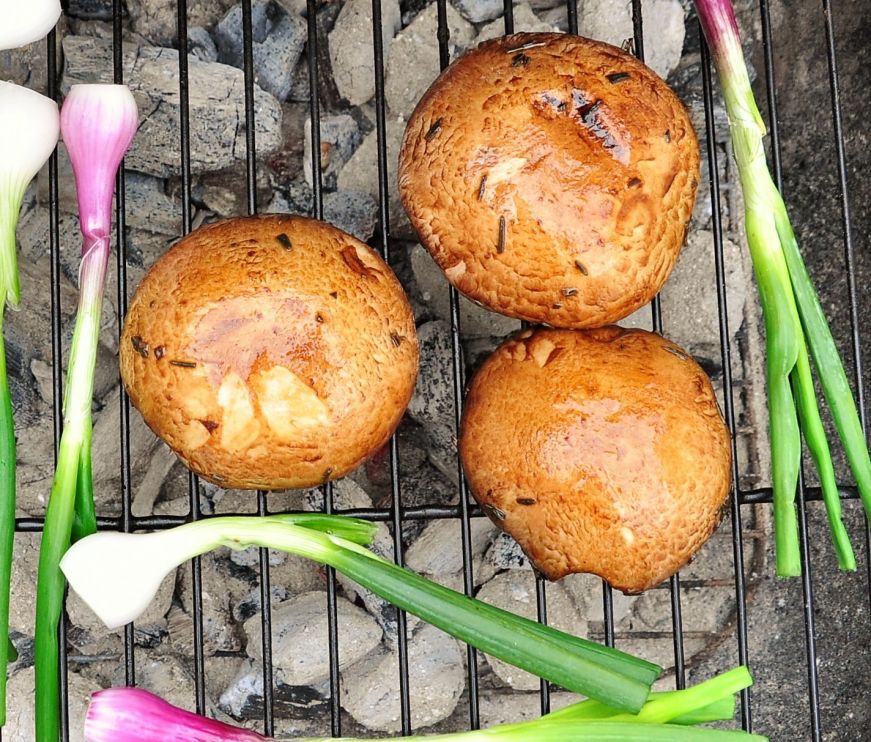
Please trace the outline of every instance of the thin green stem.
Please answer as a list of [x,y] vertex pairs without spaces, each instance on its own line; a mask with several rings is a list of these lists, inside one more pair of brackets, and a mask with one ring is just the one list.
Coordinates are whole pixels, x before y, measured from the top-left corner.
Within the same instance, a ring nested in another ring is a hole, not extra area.
[[74,519],[72,528],[71,541],[75,542],[97,531],[95,507],[93,492],[92,459],[91,445],[92,435],[92,424],[90,414],[84,424],[84,436],[77,474]]
[[822,307],[804,263],[784,205],[781,199],[775,213],[779,235],[807,341],[823,391],[841,440],[867,515],[871,518],[871,459],[850,384]]
[[715,702],[724,697],[730,697],[753,684],[752,677],[745,666],[739,666],[696,685],[670,695],[660,697],[647,703],[635,717],[629,718],[625,714],[612,719],[629,721],[633,720],[639,723],[663,724]]
[[5,312],[5,292],[0,292],[0,728],[5,724],[6,714],[6,698],[7,666],[10,659],[9,624],[9,609],[16,508],[16,445],[12,405],[8,383],[3,332],[3,320]]
[[819,475],[832,538],[840,569],[847,571],[856,571],[856,562],[849,535],[841,518],[841,504],[830,452],[818,407],[806,348],[803,343],[792,378],[803,434]]
[[[801,568],[795,499],[801,456],[801,441],[795,402],[790,385],[790,375],[797,359],[801,342],[800,323],[793,299],[787,270],[778,246],[776,231],[772,220],[748,203],[746,214],[746,231],[761,301],[766,331],[767,379],[773,484],[776,568],[780,577],[801,575]],[[757,176],[771,180],[766,171]]]
[[72,343],[64,402],[64,426],[53,484],[48,504],[41,542],[37,588],[35,644],[36,700],[36,737],[38,742],[57,742],[59,730],[59,701],[58,626],[62,615],[65,580],[59,568],[60,559],[70,545],[83,448],[89,440],[94,371],[99,335],[103,287],[108,256],[108,242],[103,250],[91,250],[83,259],[80,277],[80,296]]
[[[730,694],[673,718],[668,723],[686,725],[695,725],[719,721],[728,721],[734,718],[736,707],[736,699],[734,694]],[[546,718],[554,720],[604,720],[623,713],[613,707],[599,701],[588,699],[549,713]],[[655,692],[650,694],[647,704],[664,699],[672,699],[679,698],[684,691]]]

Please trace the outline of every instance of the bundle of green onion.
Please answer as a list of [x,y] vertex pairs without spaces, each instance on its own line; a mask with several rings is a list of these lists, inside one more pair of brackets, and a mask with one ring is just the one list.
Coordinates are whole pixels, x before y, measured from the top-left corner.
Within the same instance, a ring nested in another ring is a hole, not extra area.
[[744,196],[746,232],[762,303],[766,333],[769,411],[775,523],[776,568],[778,576],[798,576],[801,570],[795,500],[800,465],[802,432],[817,469],[839,566],[845,570],[856,570],[856,563],[848,534],[841,519],[841,507],[831,456],[817,403],[809,357],[813,362],[867,514],[871,515],[871,460],[851,388],[822,308],[803,260],[782,198],[768,170],[763,143],[766,130],[751,89],[731,0],[695,0],[699,17],[716,65],[730,122],[732,142]]
[[[71,586],[109,628],[117,628],[136,619],[146,609],[167,574],[184,561],[223,545],[235,549],[257,546],[286,551],[333,567],[379,596],[485,652],[546,679],[566,689],[589,696],[589,700],[550,714],[539,721],[441,737],[445,740],[482,740],[495,737],[511,740],[650,740],[765,739],[743,733],[696,728],[692,725],[733,718],[735,694],[753,683],[748,670],[741,666],[684,691],[650,694],[651,685],[662,671],[658,666],[624,653],[547,627],[441,586],[376,555],[362,546],[375,538],[375,524],[347,517],[315,514],[292,514],[261,517],[217,517],[191,523],[162,532],[132,534],[116,532],[98,532],[72,545],[60,564]],[[115,689],[94,695],[85,736],[91,742],[134,740],[261,740],[260,736],[178,710],[142,691]]]

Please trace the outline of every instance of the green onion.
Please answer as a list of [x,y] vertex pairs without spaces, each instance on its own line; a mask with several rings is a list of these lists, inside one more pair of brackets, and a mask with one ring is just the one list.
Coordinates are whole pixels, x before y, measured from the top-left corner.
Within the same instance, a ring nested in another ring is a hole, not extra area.
[[113,193],[116,173],[136,131],[139,116],[133,96],[126,87],[113,85],[77,85],[72,87],[61,111],[61,130],[74,169],[83,242],[80,272],[80,294],[68,368],[64,402],[64,423],[54,480],[48,504],[41,542],[37,586],[35,648],[36,700],[36,737],[39,742],[56,742],[59,734],[59,710],[58,626],[63,607],[64,579],[58,565],[73,536],[80,537],[96,530],[92,492],[90,447],[92,426],[91,415],[94,373],[100,326],[102,299],[109,255]]
[[287,551],[333,567],[384,599],[485,652],[572,691],[594,698],[622,711],[637,712],[642,708],[661,669],[657,665],[550,628],[464,595],[423,578],[376,555],[341,535],[347,524],[352,524],[359,536],[367,525],[341,517],[321,515],[317,520],[300,521],[299,516],[240,517],[212,518],[156,533],[138,534],[103,532],[89,536],[72,546],[60,564],[71,586],[109,628],[117,628],[135,619],[149,604],[165,575],[184,561],[222,545],[238,549],[251,545]]
[[815,394],[809,352],[857,484],[866,513],[871,516],[871,460],[852,391],[825,316],[800,253],[785,206],[768,169],[763,142],[766,130],[751,89],[731,0],[695,0],[697,11],[718,71],[730,124],[731,137],[745,202],[745,226],[763,310],[766,331],[767,371],[775,527],[776,569],[779,576],[801,575],[798,532],[794,502],[801,459],[802,432],[818,472],[838,563],[842,570],[856,570],[856,562],[847,531],[841,519],[841,507],[830,453]]
[[[85,742],[162,742],[169,739],[183,739],[190,742],[265,742],[266,738],[252,731],[238,728],[179,709],[144,690],[133,688],[114,688],[93,693],[85,725]],[[621,721],[605,718],[583,717],[578,713],[570,714],[559,712],[535,720],[492,727],[488,729],[431,736],[417,736],[398,738],[408,740],[429,740],[445,742],[482,742],[493,739],[508,742],[531,742],[576,740],[684,740],[701,742],[723,740],[763,740],[767,738],[738,731],[720,731],[641,721],[643,710],[639,716]],[[667,695],[674,697],[691,694],[692,689],[666,694],[655,694],[659,698]],[[298,742],[327,742],[326,738],[307,738]],[[586,701],[569,708],[589,707],[597,702]],[[729,697],[716,702],[724,701],[728,706]],[[730,703],[734,711],[734,696]]]
[[[27,186],[54,150],[59,136],[59,116],[56,103],[37,93],[10,83],[0,82],[0,728],[5,724],[7,667],[10,658],[9,627],[9,598],[16,509],[16,446],[12,404],[7,375],[3,323],[6,305],[16,309],[20,299],[15,233],[20,209]],[[0,48],[5,34],[11,31],[0,24]]]

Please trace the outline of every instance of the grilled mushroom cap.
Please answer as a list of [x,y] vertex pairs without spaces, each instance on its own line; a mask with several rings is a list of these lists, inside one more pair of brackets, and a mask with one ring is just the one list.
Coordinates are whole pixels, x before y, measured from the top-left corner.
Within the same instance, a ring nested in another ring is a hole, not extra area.
[[327,224],[300,217],[273,215],[229,220],[205,226],[176,243],[147,273],[130,304],[121,341],[120,359],[122,378],[132,401],[149,425],[195,473],[223,487],[270,489],[311,486],[348,473],[383,444],[396,427],[412,394],[417,372],[418,348],[412,311],[398,281],[380,257],[365,244]]
[[485,42],[447,68],[422,98],[407,125],[400,159],[399,184],[403,204],[421,240],[460,292],[502,314],[559,327],[598,327],[621,319],[650,300],[662,286],[676,261],[693,207],[699,175],[698,143],[685,107],[661,79],[634,57],[610,45],[567,34],[523,33]]
[[663,581],[684,565],[714,531],[730,489],[731,440],[709,380],[697,363],[675,344],[649,332],[612,326],[589,331],[549,330],[524,331],[503,343],[484,364],[472,381],[467,397],[460,442],[461,457],[473,493],[491,519],[516,539],[537,568],[552,580],[577,571],[597,574],[625,593],[638,593]]

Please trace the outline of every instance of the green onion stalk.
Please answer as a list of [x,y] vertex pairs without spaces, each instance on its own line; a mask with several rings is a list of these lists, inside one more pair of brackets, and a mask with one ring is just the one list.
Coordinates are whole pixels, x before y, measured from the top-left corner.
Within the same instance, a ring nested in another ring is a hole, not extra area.
[[763,144],[766,128],[753,95],[741,45],[731,0],[694,0],[718,73],[730,124],[731,138],[745,202],[745,229],[763,309],[765,326],[777,576],[800,576],[801,566],[795,500],[801,460],[802,433],[818,473],[835,551],[841,570],[856,570],[856,561],[848,534],[841,517],[841,505],[830,452],[814,388],[811,358],[853,474],[867,515],[871,515],[871,460],[853,394],[825,315],[801,255],[781,194],[770,175]]
[[[695,728],[697,724],[731,720],[735,710],[735,693],[752,684],[752,678],[745,667],[739,667],[686,690],[653,694],[637,715],[626,715],[597,701],[589,700],[577,702],[536,720],[496,726],[487,729],[430,736],[405,737],[400,739],[432,740],[436,742],[562,742],[573,739],[591,742],[610,740],[632,741],[665,740],[696,742],[762,741],[767,738],[738,731]],[[132,688],[113,688],[93,693],[86,718],[84,734],[86,742],[265,742],[266,738],[252,731],[238,728],[179,709],[142,689]],[[304,738],[301,742],[327,742],[326,738]]]
[[202,520],[157,533],[98,532],[74,544],[60,563],[71,587],[110,629],[120,627],[136,619],[150,603],[164,577],[183,562],[220,546],[240,549],[255,546],[285,551],[330,566],[391,603],[487,653],[566,688],[630,713],[637,713],[649,698],[651,685],[661,672],[661,667],[622,652],[553,629],[453,591],[378,556],[362,546],[374,537],[374,524],[338,516],[299,514],[262,517],[221,517]]
[[[28,89],[10,83],[0,82],[0,728],[5,724],[7,666],[11,657],[9,635],[9,607],[11,570],[16,510],[16,446],[12,403],[7,375],[3,326],[5,307],[18,308],[20,296],[15,234],[20,210],[27,186],[54,150],[59,136],[59,117],[57,105],[54,101]],[[4,42],[0,28],[0,46]]]
[[110,249],[112,202],[117,171],[137,129],[138,115],[136,104],[129,90],[121,85],[74,85],[61,109],[61,132],[71,160],[75,177],[83,243],[79,276],[79,299],[69,362],[63,408],[64,426],[41,542],[37,587],[35,644],[36,703],[36,735],[38,742],[56,742],[59,734],[59,709],[58,625],[62,614],[65,583],[59,564],[73,537],[79,538],[96,530],[91,475],[92,397],[103,293]]

